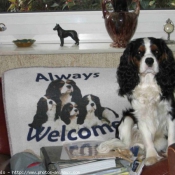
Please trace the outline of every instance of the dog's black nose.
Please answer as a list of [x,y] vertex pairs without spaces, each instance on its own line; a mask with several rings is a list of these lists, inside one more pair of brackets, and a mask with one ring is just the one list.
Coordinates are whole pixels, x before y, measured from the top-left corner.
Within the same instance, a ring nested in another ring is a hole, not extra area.
[[76,109],[73,111],[78,112],[78,110]]
[[51,101],[49,101],[49,104],[53,104],[53,102]]
[[146,58],[145,63],[150,67],[153,65],[154,61],[154,59],[150,57],[148,58]]
[[93,107],[94,105],[94,103],[89,104]]

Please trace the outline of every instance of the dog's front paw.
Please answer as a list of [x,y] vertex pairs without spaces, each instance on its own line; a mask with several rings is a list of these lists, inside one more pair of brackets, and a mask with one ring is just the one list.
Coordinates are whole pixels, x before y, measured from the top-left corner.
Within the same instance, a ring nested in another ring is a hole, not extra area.
[[149,157],[145,159],[145,165],[148,166],[152,165],[159,161],[162,157],[158,156],[152,156],[154,157]]
[[162,155],[160,156],[164,157],[168,157],[168,152],[165,152],[160,154]]

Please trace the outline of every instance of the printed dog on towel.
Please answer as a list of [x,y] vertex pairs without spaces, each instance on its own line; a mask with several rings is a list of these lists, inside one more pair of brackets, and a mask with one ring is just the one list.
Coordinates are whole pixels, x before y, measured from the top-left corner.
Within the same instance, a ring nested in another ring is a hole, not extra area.
[[58,34],[58,35],[60,38],[61,43],[60,46],[63,46],[64,44],[64,38],[69,37],[70,37],[74,40],[76,45],[79,45],[79,40],[77,32],[74,30],[65,30],[61,28],[59,24],[55,24],[57,25],[53,28],[53,30],[57,30]]
[[175,84],[175,60],[172,52],[163,40],[150,37],[148,38],[139,38],[130,42],[127,46],[123,54],[120,59],[120,63],[117,72],[117,77],[119,85],[119,95],[124,97],[126,96],[131,104],[132,108],[123,112],[123,116],[119,125],[116,129],[116,137],[120,139],[128,148],[136,144],[142,144],[145,149],[146,154],[145,165],[151,165],[157,162],[161,158],[158,154],[159,152],[167,150],[168,146],[175,142],[175,100],[174,96]]
[[60,118],[57,120],[56,121],[57,128],[55,128],[61,131],[62,127],[62,125],[66,125],[66,131],[68,131],[72,129],[76,129],[74,130],[78,131],[78,126],[77,122],[79,111],[77,104],[74,102],[70,102],[66,104],[65,104],[62,109]]
[[91,94],[87,95],[85,95],[82,99],[80,106],[79,105],[80,113],[78,119],[78,124],[81,126],[79,127],[84,127],[91,128],[92,126],[99,125],[103,125],[101,124],[106,123],[110,124],[118,118],[118,114],[114,111],[108,108],[104,107],[102,107],[100,101],[99,97],[95,96]]
[[56,121],[59,117],[61,113],[61,102],[60,98],[61,94],[61,89],[65,83],[63,80],[53,80],[49,85],[44,96],[40,98],[37,104],[37,110],[35,115],[33,119],[33,121],[29,126],[36,129],[40,129],[44,123],[45,125],[46,123],[47,122],[51,122]]
[[62,107],[69,102],[74,102],[78,105],[80,102],[82,98],[81,90],[79,88],[73,80],[67,80],[65,84],[64,85],[61,90],[61,94],[60,98],[62,102]]

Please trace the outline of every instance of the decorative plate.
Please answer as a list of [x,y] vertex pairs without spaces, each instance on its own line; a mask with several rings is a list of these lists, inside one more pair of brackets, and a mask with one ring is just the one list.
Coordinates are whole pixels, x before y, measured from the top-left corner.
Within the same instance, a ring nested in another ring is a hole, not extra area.
[[29,39],[22,39],[20,40],[14,40],[13,43],[18,47],[29,47],[37,40]]

